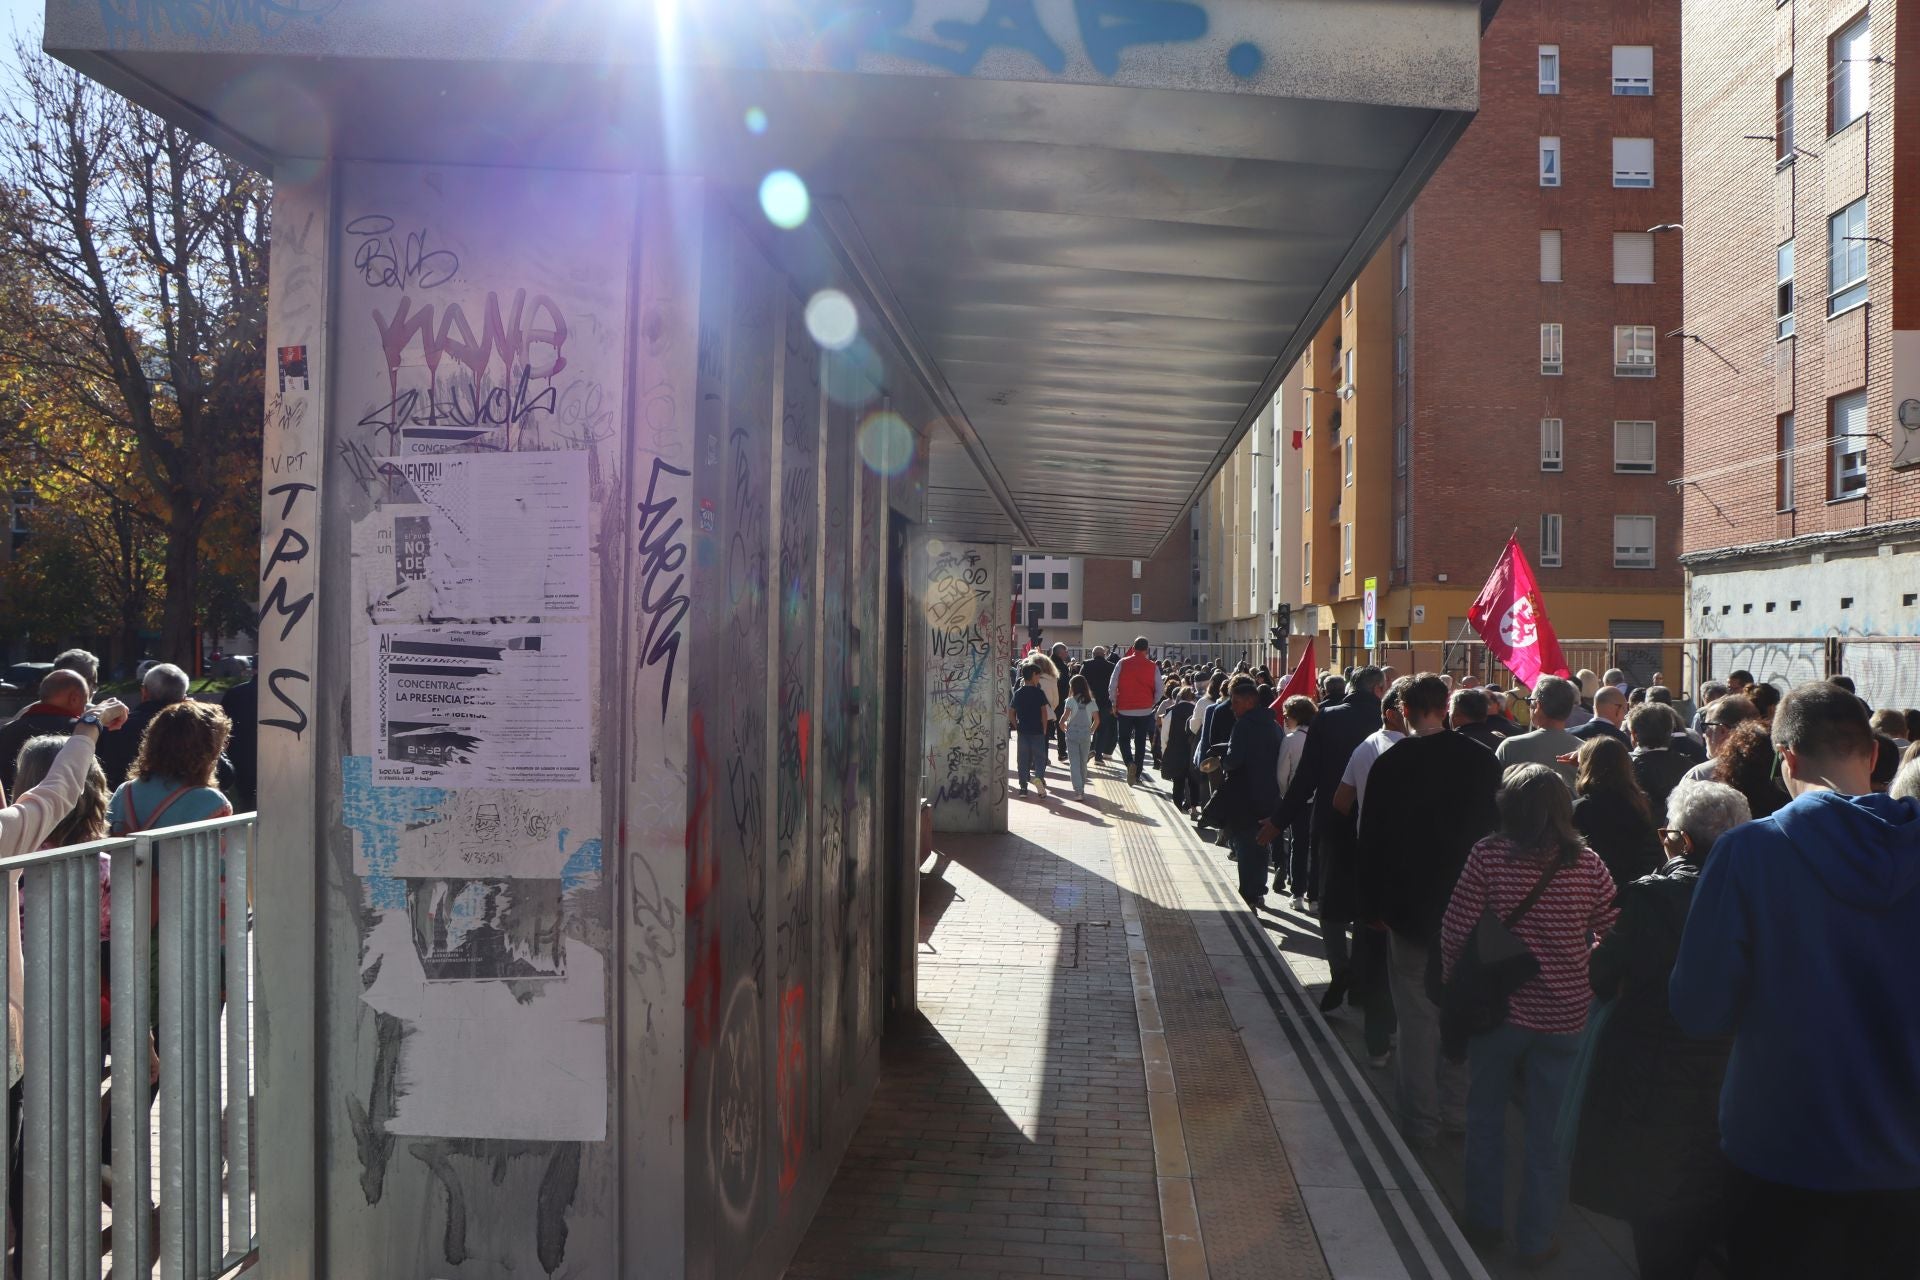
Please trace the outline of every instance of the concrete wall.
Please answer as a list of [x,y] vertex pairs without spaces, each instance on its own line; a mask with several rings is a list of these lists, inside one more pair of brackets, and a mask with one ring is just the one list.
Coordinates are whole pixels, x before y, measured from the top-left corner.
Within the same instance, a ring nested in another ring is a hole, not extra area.
[[[889,882],[921,783],[916,751],[881,759],[883,723],[919,741],[919,629],[888,633],[891,528],[919,519],[930,405],[879,331],[845,354],[816,346],[802,313],[829,257],[809,231],[775,237],[696,180],[356,163],[277,186],[265,467],[262,758],[261,951],[262,1222],[268,1276],[775,1276],[803,1232],[873,1087],[894,915],[912,907]],[[885,410],[914,425],[913,459],[883,475],[860,461],[857,433]]]
[[1010,612],[1011,550],[1008,546],[928,538],[920,549],[920,577],[923,587],[929,702],[924,729],[935,831],[1005,831],[1007,823],[1008,732],[1005,714],[1011,692],[1008,673],[1016,645]]

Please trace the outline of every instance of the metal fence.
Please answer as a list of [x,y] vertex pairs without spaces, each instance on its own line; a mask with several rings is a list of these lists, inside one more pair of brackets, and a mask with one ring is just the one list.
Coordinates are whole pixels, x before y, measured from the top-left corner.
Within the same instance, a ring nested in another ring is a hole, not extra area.
[[[116,1280],[149,1275],[157,1263],[164,1280],[207,1280],[230,1273],[254,1256],[251,951],[248,884],[257,814],[245,815],[0,860],[7,922],[20,929],[24,984],[22,1129],[25,1186],[10,1189],[8,1161],[0,1161],[0,1247],[14,1240],[16,1273],[28,1280],[98,1280],[109,1261]],[[101,941],[102,859],[110,870],[110,943]],[[0,1039],[13,1043],[12,1012],[0,1001]],[[0,991],[8,988],[9,948],[0,948]],[[152,1055],[157,1048],[157,1123]]]

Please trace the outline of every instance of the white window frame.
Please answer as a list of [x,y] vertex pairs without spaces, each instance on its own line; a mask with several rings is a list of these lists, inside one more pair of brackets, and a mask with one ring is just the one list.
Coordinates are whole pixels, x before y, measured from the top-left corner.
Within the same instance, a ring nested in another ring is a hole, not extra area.
[[1540,419],[1540,471],[1557,473],[1564,471],[1564,419],[1555,417]]
[[1859,497],[1867,490],[1867,392],[1863,389],[1831,398],[1829,402],[1830,462],[1829,499],[1838,500]]
[[1543,44],[1538,47],[1538,92],[1542,95],[1558,95],[1561,91],[1560,46]]
[[1404,377],[1407,372],[1407,353],[1408,347],[1407,336],[1403,333],[1395,334],[1395,372],[1397,377]]
[[1402,238],[1398,243],[1397,252],[1398,291],[1402,292],[1406,291],[1410,284],[1410,240]]
[[1302,546],[1303,584],[1311,584],[1312,544],[1310,539],[1303,542]]
[[1612,139],[1613,161],[1613,187],[1618,188],[1649,189],[1654,187],[1654,142],[1652,138],[1618,137]]
[[1143,564],[1141,560],[1136,559],[1131,561],[1131,577],[1139,580],[1142,576]]
[[1356,438],[1350,434],[1343,442],[1343,487],[1352,487],[1354,483],[1356,460]]
[[1652,474],[1657,468],[1657,434],[1655,422],[1650,420],[1615,420],[1614,425],[1614,472],[1625,474]]
[[1349,389],[1354,387],[1355,381],[1357,347],[1349,346],[1341,352],[1341,389]]
[[1556,136],[1542,136],[1539,141],[1539,155],[1538,159],[1539,183],[1540,187],[1559,187],[1562,183],[1563,173],[1561,139]]
[[1858,18],[1834,34],[1829,41],[1829,134],[1837,134],[1870,111],[1872,51],[1870,11],[1863,9]]
[[1557,513],[1546,513],[1541,516],[1539,530],[1538,562],[1541,567],[1550,568],[1561,567],[1563,562],[1563,517]]
[[1613,237],[1613,283],[1618,284],[1655,284],[1655,238],[1651,232],[1614,232]]
[[1142,597],[1140,593],[1132,593],[1130,599],[1131,614],[1136,617],[1142,613]]
[[1341,536],[1343,573],[1351,574],[1354,562],[1353,556],[1354,530],[1353,522],[1349,521],[1341,524]]
[[1616,96],[1650,96],[1653,92],[1653,73],[1654,51],[1652,46],[1616,45],[1612,47],[1612,93]]
[[1563,372],[1564,339],[1563,326],[1557,322],[1544,322],[1540,324],[1541,336],[1541,372],[1543,376],[1560,376]]
[[1615,515],[1614,520],[1614,538],[1613,567],[1624,569],[1651,569],[1655,567],[1655,541],[1657,529],[1655,516],[1650,515]]
[[1556,229],[1543,229],[1539,231],[1540,253],[1540,263],[1539,278],[1541,282],[1563,282],[1562,232]]
[[1795,242],[1791,239],[1776,246],[1776,340],[1793,336],[1795,332],[1794,299]]
[[1795,130],[1795,77],[1793,68],[1789,67],[1776,78],[1776,160],[1789,163],[1795,156],[1794,144]]
[[1656,376],[1656,344],[1655,325],[1615,325],[1614,330],[1614,372],[1616,377],[1650,378]]
[[1869,294],[1867,242],[1866,197],[1862,196],[1828,218],[1828,289],[1827,314],[1831,317],[1866,302]]

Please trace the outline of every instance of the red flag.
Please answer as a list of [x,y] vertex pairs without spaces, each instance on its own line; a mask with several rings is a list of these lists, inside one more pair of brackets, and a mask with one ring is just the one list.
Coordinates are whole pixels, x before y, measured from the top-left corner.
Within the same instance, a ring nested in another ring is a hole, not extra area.
[[1317,699],[1318,690],[1316,678],[1314,640],[1309,636],[1306,651],[1287,682],[1270,705],[1270,709],[1280,711],[1287,698],[1298,695]]
[[1517,540],[1510,536],[1505,552],[1468,611],[1469,622],[1486,643],[1490,652],[1510,669],[1521,683],[1531,688],[1542,674],[1566,677],[1568,673],[1556,636],[1549,622],[1535,576]]

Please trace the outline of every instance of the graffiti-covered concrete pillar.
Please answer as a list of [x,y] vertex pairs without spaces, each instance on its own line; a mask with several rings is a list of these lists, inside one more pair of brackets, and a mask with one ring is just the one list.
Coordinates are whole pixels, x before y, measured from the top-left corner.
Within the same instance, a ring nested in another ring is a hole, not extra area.
[[919,742],[923,644],[917,590],[897,558],[920,514],[930,403],[877,330],[854,360],[809,333],[805,304],[831,282],[808,231],[772,245],[699,178],[340,162],[277,186],[263,520],[261,894],[259,900],[264,1273],[464,1280],[509,1274],[724,1278],[775,1275],[798,1240],[873,1087],[891,954],[888,875],[921,791],[920,755],[883,744],[887,725]]
[[1014,653],[1010,546],[1003,544],[967,542],[928,536],[920,547],[919,566],[925,628],[928,700],[925,726],[927,781],[935,831],[983,832],[1007,830],[1010,672]]

